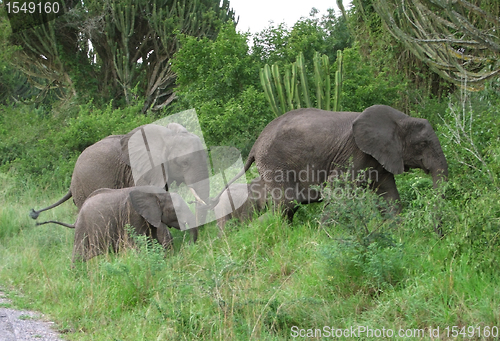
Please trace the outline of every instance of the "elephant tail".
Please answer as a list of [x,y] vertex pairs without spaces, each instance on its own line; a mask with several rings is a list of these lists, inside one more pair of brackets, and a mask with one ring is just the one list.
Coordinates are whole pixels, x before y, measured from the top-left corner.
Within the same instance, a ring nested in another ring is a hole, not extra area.
[[40,213],[47,210],[51,209],[63,203],[72,197],[72,194],[70,190],[68,190],[68,192],[65,196],[55,203],[45,208],[36,211],[33,209],[32,208],[29,214],[32,219],[37,219]]
[[207,206],[208,209],[212,209],[217,205],[219,201],[221,196],[228,187],[243,175],[245,174],[247,170],[248,170],[255,160],[255,156],[253,154],[253,149],[252,149],[248,157],[243,169],[230,180],[223,189],[215,198],[211,199],[209,204]]
[[70,228],[75,228],[75,225],[63,223],[64,222],[52,221],[46,221],[44,222],[37,222],[36,225],[37,226],[46,224],[51,223],[57,224]]

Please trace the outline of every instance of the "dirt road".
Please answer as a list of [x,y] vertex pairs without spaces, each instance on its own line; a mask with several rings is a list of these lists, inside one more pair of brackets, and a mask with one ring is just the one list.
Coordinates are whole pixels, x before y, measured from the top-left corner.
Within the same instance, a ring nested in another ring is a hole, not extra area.
[[10,302],[2,291],[0,291],[0,341],[62,341],[61,336],[52,329],[53,322],[44,322],[42,314],[30,311],[22,311],[3,307],[9,306]]

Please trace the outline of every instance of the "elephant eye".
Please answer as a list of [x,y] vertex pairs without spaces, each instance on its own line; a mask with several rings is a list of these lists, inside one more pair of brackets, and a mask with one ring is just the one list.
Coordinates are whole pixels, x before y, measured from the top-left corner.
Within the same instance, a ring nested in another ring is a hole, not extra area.
[[184,167],[188,167],[190,163],[189,158],[181,158],[177,160],[177,164]]

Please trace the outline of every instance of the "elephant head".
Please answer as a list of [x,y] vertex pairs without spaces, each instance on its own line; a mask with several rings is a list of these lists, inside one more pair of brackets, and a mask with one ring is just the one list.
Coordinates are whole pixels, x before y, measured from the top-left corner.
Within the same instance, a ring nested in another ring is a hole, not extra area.
[[179,194],[167,192],[161,188],[149,187],[140,187],[131,191],[129,195],[132,206],[136,212],[144,218],[147,222],[161,231],[165,229],[164,225],[181,230],[185,230],[189,229],[193,238],[193,242],[196,242],[197,236],[196,219],[186,203]]
[[206,211],[201,208],[208,201],[210,192],[207,152],[198,136],[190,133],[182,126],[173,122],[165,127],[151,124],[134,129],[121,140],[124,161],[131,166],[136,187],[142,185],[151,185],[159,187],[170,186],[174,181],[178,184],[185,183],[190,189],[197,201],[197,212],[198,226],[204,223]]
[[437,136],[428,121],[424,119],[411,117],[391,107],[382,105],[376,105],[366,109],[353,121],[353,133],[355,142],[360,149],[373,157],[389,172],[393,174],[399,174],[410,168],[420,168],[432,175],[435,188],[439,181],[447,181],[448,173],[448,165]]

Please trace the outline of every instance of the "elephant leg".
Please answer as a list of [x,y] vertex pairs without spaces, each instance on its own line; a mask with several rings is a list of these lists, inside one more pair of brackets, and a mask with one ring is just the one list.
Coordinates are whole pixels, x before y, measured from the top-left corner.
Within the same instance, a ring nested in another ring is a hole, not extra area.
[[293,220],[294,215],[298,208],[299,207],[296,207],[294,202],[286,202],[273,200],[273,209],[274,214],[279,214],[288,220],[290,224]]
[[223,237],[225,233],[224,231],[226,222],[231,218],[229,216],[225,216],[227,217],[224,217],[217,219],[218,233],[218,237],[219,239]]
[[195,212],[196,222],[198,226],[202,226],[205,224],[207,215],[208,213],[208,209],[204,206],[197,202],[195,208]]
[[374,183],[374,188],[377,194],[383,197],[388,203],[391,207],[391,211],[396,214],[400,213],[401,209],[400,196],[395,183],[394,175],[390,173],[385,174],[381,175],[378,182]]
[[285,210],[285,216],[288,220],[289,223],[292,223],[294,215],[298,209],[298,207],[287,207]]
[[86,261],[86,253],[90,246],[89,243],[88,237],[81,228],[76,228],[75,231],[73,250],[72,264],[81,261]]
[[198,227],[193,228],[189,229],[190,235],[191,233],[192,241],[193,244],[196,243],[198,235]]
[[157,228],[156,231],[156,238],[153,234],[153,238],[157,239],[160,244],[165,248],[163,249],[168,249],[172,248],[173,244],[173,239],[168,227],[164,226],[160,227],[162,228]]
[[217,225],[219,229],[219,237],[221,236],[224,229],[226,222],[232,217],[229,215],[222,217],[218,219],[217,220]]

